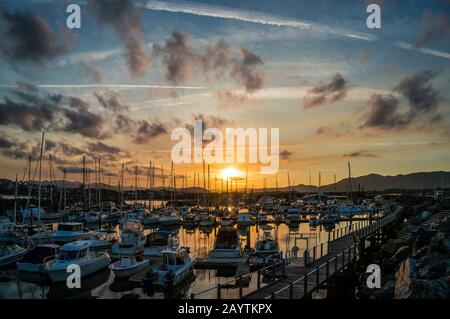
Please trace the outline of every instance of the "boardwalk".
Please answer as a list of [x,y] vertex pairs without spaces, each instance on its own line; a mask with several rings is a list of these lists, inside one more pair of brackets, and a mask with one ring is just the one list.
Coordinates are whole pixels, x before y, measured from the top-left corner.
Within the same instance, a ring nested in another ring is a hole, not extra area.
[[364,238],[391,223],[398,217],[399,209],[395,212],[363,228],[333,241],[329,245],[329,253],[310,263],[303,267],[299,264],[293,263],[285,267],[284,273],[285,277],[272,284],[250,293],[243,298],[256,299],[279,298],[283,299],[292,298],[303,298],[316,289],[336,273],[340,271],[357,258],[359,253],[354,238]]

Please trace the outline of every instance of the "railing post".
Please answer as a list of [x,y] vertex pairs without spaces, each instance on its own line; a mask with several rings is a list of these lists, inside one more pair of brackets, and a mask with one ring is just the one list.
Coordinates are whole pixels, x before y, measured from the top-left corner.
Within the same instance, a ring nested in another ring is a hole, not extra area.
[[329,259],[327,259],[326,266],[326,277],[328,280],[329,276]]
[[320,248],[320,257],[323,257],[323,243],[321,243]]
[[261,287],[260,283],[261,281],[261,272],[259,269],[257,272],[257,289],[259,290]]
[[337,274],[338,270],[338,255],[336,255],[335,258],[335,274]]
[[195,295],[196,294],[192,293],[191,292],[190,299],[195,299]]
[[319,273],[320,269],[319,266],[317,266],[316,271],[316,287],[318,290],[320,283],[320,277]]
[[316,246],[314,246],[313,249],[313,261],[317,260],[316,259]]
[[308,275],[307,272],[304,277],[304,297],[306,297],[308,289],[307,285],[308,285],[307,279]]
[[282,276],[284,279],[285,275],[285,265],[286,267],[285,261],[282,261]]
[[289,292],[289,299],[293,299],[294,290],[293,287],[293,283],[290,283]]
[[275,299],[275,294],[274,291],[271,295],[271,299]]
[[242,286],[243,282],[242,281],[243,279],[241,275],[239,278],[239,299],[242,299],[242,291],[243,293],[242,288],[243,288]]
[[306,249],[304,252],[304,263],[306,268],[308,265],[308,259],[307,261],[308,257],[307,259],[308,255],[308,251]]
[[345,252],[346,251],[342,252],[342,268],[340,269],[344,269],[345,263]]
[[275,268],[276,264],[274,260],[273,262],[272,265],[272,280],[275,281],[276,267]]
[[219,299],[220,301],[221,297],[221,285],[220,282],[217,286],[217,299]]
[[351,247],[349,247],[348,250],[348,262],[352,261],[351,260]]

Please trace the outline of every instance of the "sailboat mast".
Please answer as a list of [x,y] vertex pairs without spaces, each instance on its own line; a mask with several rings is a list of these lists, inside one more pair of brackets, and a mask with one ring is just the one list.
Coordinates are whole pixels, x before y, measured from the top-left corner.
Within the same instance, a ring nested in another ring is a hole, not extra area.
[[[39,219],[40,221],[41,205],[41,186],[42,168],[42,164],[43,148],[45,132],[42,132],[42,136],[40,148],[39,170],[39,177],[38,196],[38,213]],[[31,210],[31,219],[33,219],[33,215]]]

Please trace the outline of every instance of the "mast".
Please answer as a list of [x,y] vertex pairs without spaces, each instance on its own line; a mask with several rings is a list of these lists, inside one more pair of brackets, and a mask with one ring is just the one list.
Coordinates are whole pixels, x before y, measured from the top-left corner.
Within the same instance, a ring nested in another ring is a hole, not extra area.
[[[39,176],[38,174],[39,179],[38,194],[38,213],[39,219],[40,221],[41,205],[41,187],[42,169],[42,164],[43,148],[45,132],[42,132],[42,136],[40,148],[39,170]],[[31,219],[33,219],[32,209],[31,212]]]
[[348,163],[348,180],[349,184],[348,185],[349,193],[347,197],[349,197],[350,194],[350,198],[352,201],[352,188],[351,175],[351,171],[350,160]]
[[16,172],[15,192],[14,201],[14,225],[16,224],[17,218],[17,208],[18,186],[18,175]]
[[321,173],[319,170],[319,180],[318,195],[318,199],[320,203],[321,200]]

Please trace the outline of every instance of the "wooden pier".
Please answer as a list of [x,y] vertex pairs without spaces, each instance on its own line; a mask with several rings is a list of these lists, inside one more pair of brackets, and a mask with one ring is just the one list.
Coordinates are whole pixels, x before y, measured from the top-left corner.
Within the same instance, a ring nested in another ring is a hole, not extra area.
[[[359,251],[358,244],[366,238],[396,220],[400,211],[400,207],[396,211],[363,228],[351,231],[346,235],[333,241],[329,242],[328,253],[317,258],[312,257],[312,261],[308,262],[302,266],[294,262],[286,266],[284,272],[284,277],[270,285],[264,287],[248,294],[243,298],[254,299],[267,299],[271,298],[290,299],[300,299],[308,296],[336,274],[344,269],[359,257]],[[315,249],[315,255],[318,249]]]

